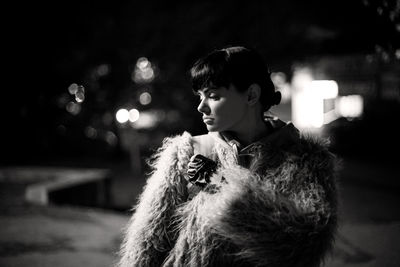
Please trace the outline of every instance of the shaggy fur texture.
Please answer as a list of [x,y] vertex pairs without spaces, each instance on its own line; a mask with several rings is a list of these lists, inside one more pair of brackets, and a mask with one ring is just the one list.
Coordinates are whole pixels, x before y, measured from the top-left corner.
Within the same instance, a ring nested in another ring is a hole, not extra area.
[[[189,159],[193,154],[192,136],[186,132],[183,135],[166,139],[153,164],[154,169],[140,198],[126,232],[120,253],[119,267],[137,266],[303,266],[311,267],[320,265],[327,251],[331,248],[336,227],[336,212],[335,159],[320,140],[304,136],[286,144],[264,146],[249,170],[241,167],[235,163],[235,157],[229,147],[217,143],[213,149],[214,156],[219,160],[220,168],[210,180],[220,188],[218,192],[206,188],[198,193],[193,199],[188,200],[188,185],[184,177]],[[227,182],[221,182],[223,176]]]

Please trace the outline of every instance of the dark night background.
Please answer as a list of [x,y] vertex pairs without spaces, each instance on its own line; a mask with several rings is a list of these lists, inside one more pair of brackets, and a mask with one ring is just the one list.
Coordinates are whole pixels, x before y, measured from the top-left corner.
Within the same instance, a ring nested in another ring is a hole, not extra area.
[[[331,139],[330,149],[343,161],[340,174],[340,227],[335,250],[325,267],[363,266],[398,266],[400,259],[395,249],[400,241],[398,204],[400,193],[398,170],[400,94],[400,0],[332,0],[198,1],[128,1],[90,1],[60,0],[56,1],[15,1],[2,5],[2,71],[0,118],[0,266],[110,266],[121,241],[121,230],[128,220],[132,207],[145,182],[146,160],[159,145],[164,137],[188,131],[194,135],[207,132],[195,107],[198,101],[191,90],[187,72],[195,60],[214,49],[232,45],[243,45],[257,50],[267,62],[272,72],[284,74],[290,84],[297,66],[310,66],[318,73],[328,73],[330,77],[314,78],[339,81],[339,96],[359,94],[365,99],[362,117],[351,119],[339,118],[323,126],[320,133]],[[61,178],[82,177],[86,170],[108,169],[110,173],[106,185],[93,183],[49,192],[48,205],[38,205],[26,202],[26,187]],[[143,114],[156,110],[162,119],[154,127],[137,129],[117,122],[115,113],[121,108],[135,108]],[[146,57],[151,63],[155,73],[154,80],[144,83],[132,80],[138,58]],[[76,94],[70,93],[71,84],[84,86],[84,102],[77,103]],[[93,205],[91,196],[107,191],[106,205]],[[143,92],[151,93],[152,101],[147,105],[138,101]],[[282,104],[281,112],[290,115],[290,103]]]
[[[268,62],[271,70],[284,72],[290,77],[291,66],[293,62],[321,55],[365,54],[372,55],[384,52],[392,57],[399,48],[398,37],[398,4],[394,1],[300,1],[280,0],[276,1],[121,1],[65,1],[34,3],[18,2],[8,11],[12,14],[5,24],[6,34],[5,43],[12,46],[4,52],[11,62],[5,67],[12,71],[10,84],[3,87],[2,98],[3,136],[1,140],[3,163],[34,162],[43,159],[92,157],[100,157],[109,160],[120,155],[119,145],[109,148],[100,138],[88,140],[83,133],[84,126],[92,125],[97,128],[116,132],[116,121],[104,126],[99,119],[107,112],[113,116],[120,103],[140,88],[129,78],[138,57],[145,56],[158,67],[158,74],[150,89],[154,95],[152,107],[178,110],[181,114],[181,121],[163,126],[163,133],[168,134],[188,130],[195,134],[204,131],[194,108],[196,103],[191,93],[186,73],[195,59],[213,49],[229,45],[245,45],[256,49]],[[65,108],[68,86],[72,83],[83,85],[86,90],[86,98],[80,113],[75,116],[68,113]],[[109,74],[99,77],[92,74],[100,64],[108,64]]]

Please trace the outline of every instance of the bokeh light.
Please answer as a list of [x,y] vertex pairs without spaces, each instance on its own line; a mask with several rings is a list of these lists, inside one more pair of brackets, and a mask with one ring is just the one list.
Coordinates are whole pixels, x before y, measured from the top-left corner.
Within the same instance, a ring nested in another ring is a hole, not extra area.
[[70,102],[66,105],[66,110],[73,115],[78,115],[80,113],[81,109],[81,107],[79,103],[76,103],[72,101]]
[[107,131],[105,135],[105,141],[111,146],[113,146],[117,145],[118,139],[116,135],[111,131]]
[[140,70],[145,70],[147,68],[151,67],[151,64],[146,57],[142,57],[138,59],[136,65]]
[[147,129],[152,128],[157,124],[158,120],[157,115],[156,117],[156,112],[150,111],[143,111],[142,113],[141,111],[140,117],[135,122],[131,124],[133,128],[135,128],[139,129],[143,128]]
[[126,109],[119,109],[116,113],[116,118],[119,123],[126,123],[129,119],[129,111]]
[[144,93],[140,94],[139,98],[139,102],[143,105],[147,105],[151,103],[152,99],[152,98],[151,94],[147,92],[142,92]]
[[132,73],[132,80],[137,83],[148,83],[152,81],[153,81],[154,77],[155,77],[154,68],[151,62],[145,57],[141,57],[137,60],[134,71]]
[[68,88],[69,93],[72,95],[74,95],[78,90],[78,84],[74,83],[72,83]]
[[102,64],[98,66],[96,70],[96,74],[100,77],[105,76],[108,74],[109,74],[110,70],[110,66],[107,64]]
[[95,139],[97,136],[97,130],[94,128],[90,126],[88,126],[86,127],[84,132],[85,132],[86,137],[93,139]]
[[362,116],[364,103],[362,96],[358,95],[349,95],[347,96],[343,96],[336,99],[335,106],[335,112],[340,116],[348,118],[354,118]]
[[282,98],[282,103],[286,103],[290,101],[291,97],[291,94],[290,85],[287,80],[286,74],[282,72],[272,72],[270,76],[273,83],[277,91],[281,92]]
[[81,85],[80,84],[77,88],[77,91],[75,93],[75,98],[76,102],[80,103],[84,101],[85,99],[85,88]]
[[85,99],[85,97],[84,93],[80,92],[78,92],[75,94],[75,98],[76,102],[80,103],[84,101]]
[[140,114],[138,110],[136,109],[133,109],[129,110],[129,120],[130,122],[134,122],[138,120],[140,118]]

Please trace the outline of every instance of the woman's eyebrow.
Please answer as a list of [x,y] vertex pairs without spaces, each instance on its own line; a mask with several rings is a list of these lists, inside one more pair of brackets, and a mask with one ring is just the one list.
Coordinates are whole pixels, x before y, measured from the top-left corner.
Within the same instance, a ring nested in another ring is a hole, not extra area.
[[203,94],[206,95],[211,92],[215,92],[219,89],[215,87],[204,87],[203,89],[199,89],[196,94],[199,95]]
[[207,94],[208,91],[212,89],[210,88],[203,88],[205,89],[201,89],[197,91],[197,94],[200,95],[201,93],[206,94]]

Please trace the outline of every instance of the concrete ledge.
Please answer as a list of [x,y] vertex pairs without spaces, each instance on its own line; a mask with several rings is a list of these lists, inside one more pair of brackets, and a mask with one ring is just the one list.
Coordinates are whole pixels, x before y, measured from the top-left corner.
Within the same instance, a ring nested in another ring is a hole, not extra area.
[[101,185],[96,187],[96,197],[99,202],[105,202],[108,194],[107,181],[111,178],[109,169],[97,169],[93,168],[87,169],[65,168],[61,167],[10,167],[6,168],[0,169],[0,181],[2,181],[26,185],[25,190],[25,200],[31,203],[43,205],[47,205],[49,202],[49,197],[50,193],[59,190],[70,188],[81,185],[93,183]]

